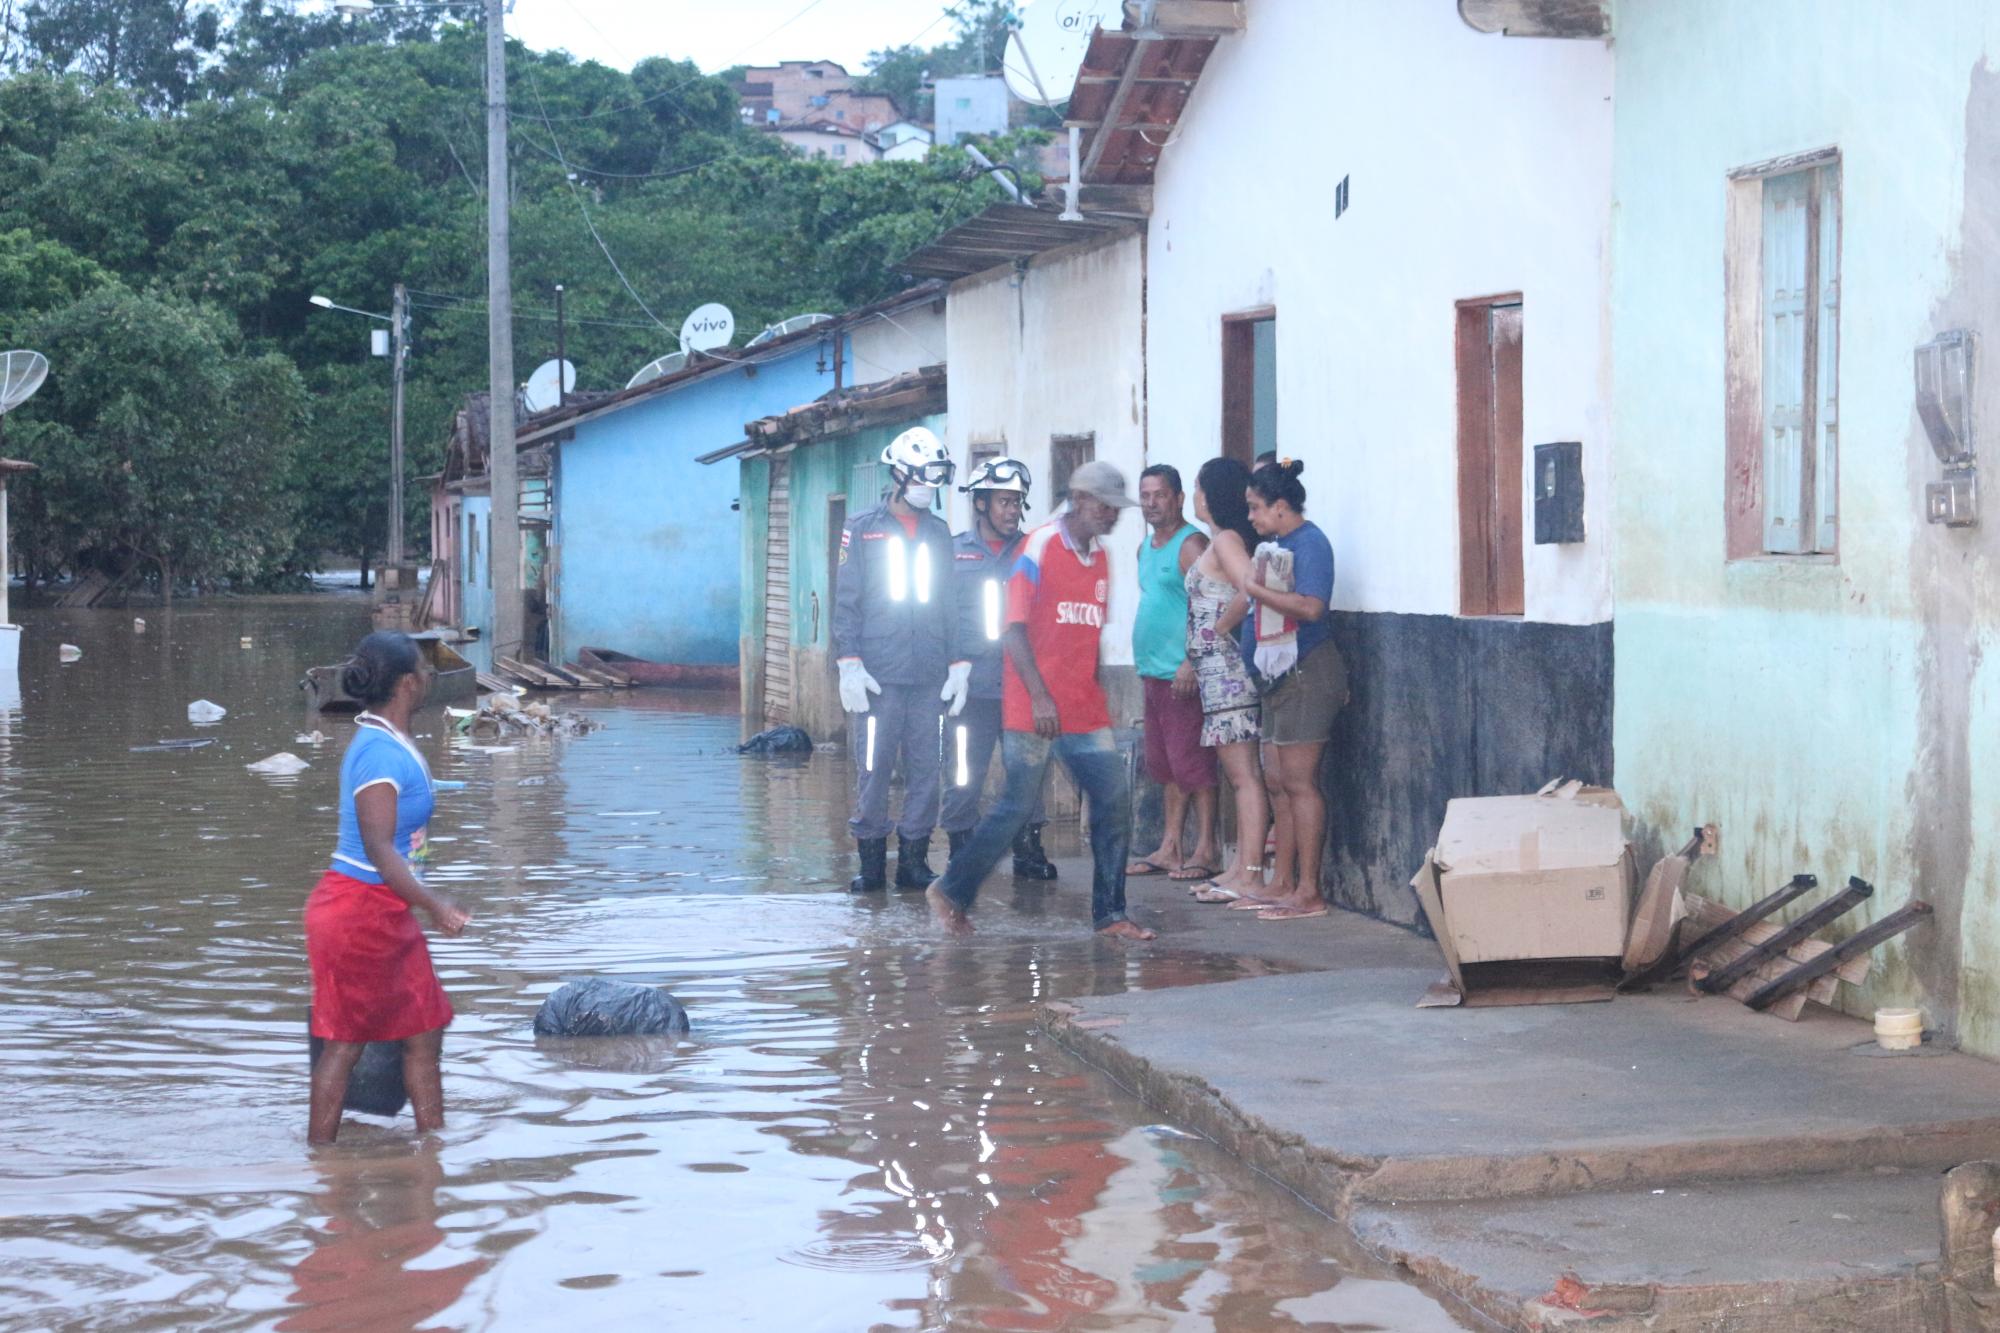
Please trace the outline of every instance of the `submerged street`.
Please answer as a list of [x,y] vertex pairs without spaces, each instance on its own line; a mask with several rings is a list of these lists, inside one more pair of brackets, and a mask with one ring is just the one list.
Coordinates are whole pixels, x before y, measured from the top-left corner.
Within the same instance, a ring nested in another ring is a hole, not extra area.
[[[1037,1032],[1039,1001],[1203,984],[1271,971],[1271,964],[1204,952],[1197,933],[1130,950],[1090,936],[1079,872],[1047,887],[992,880],[973,942],[938,937],[918,895],[849,896],[844,757],[739,759],[735,701],[634,690],[560,699],[605,723],[588,738],[475,743],[445,735],[439,712],[418,719],[435,777],[467,785],[440,794],[430,872],[475,913],[463,938],[430,941],[458,1017],[445,1036],[446,1131],[419,1142],[407,1124],[353,1117],[336,1148],[304,1147],[306,970],[299,912],[333,844],[336,773],[351,723],[325,718],[316,748],[295,684],[307,665],[338,659],[368,627],[364,601],[322,596],[189,604],[134,633],[129,612],[28,612],[19,707],[0,699],[0,1319],[5,1328],[596,1328],[1387,1329],[1418,1333],[1462,1327],[1429,1297],[1358,1256],[1344,1230],[1202,1140],[1175,1129]],[[594,975],[667,986],[691,1011],[693,1039],[536,1043],[533,1010],[565,978]],[[313,764],[296,778],[262,778],[244,765],[285,749]],[[190,725],[186,705],[204,697],[230,710],[217,726]],[[199,750],[130,749],[190,737],[215,740]],[[1076,854],[1074,827],[1051,829],[1057,856]],[[57,665],[58,641],[82,648],[80,661]]]

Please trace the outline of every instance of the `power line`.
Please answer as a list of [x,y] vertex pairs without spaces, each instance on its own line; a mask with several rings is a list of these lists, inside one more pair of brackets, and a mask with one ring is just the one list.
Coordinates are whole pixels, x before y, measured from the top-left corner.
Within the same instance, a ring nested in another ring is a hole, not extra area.
[[[596,228],[574,176],[569,175],[567,182],[588,230],[623,287],[645,314],[664,331],[673,332],[651,309],[629,281]],[[568,164],[563,155],[559,137],[549,119],[539,89],[539,84],[530,65],[529,72],[530,87],[555,151],[558,162],[563,165],[567,174]]]

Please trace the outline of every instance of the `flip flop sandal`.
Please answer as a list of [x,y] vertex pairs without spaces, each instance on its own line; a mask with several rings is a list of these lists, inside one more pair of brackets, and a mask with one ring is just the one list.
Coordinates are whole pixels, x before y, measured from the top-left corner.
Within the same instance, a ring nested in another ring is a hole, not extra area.
[[1238,900],[1229,904],[1228,910],[1235,911],[1254,911],[1261,912],[1272,908],[1276,905],[1273,900],[1260,898],[1250,895],[1242,895]]
[[1219,885],[1209,884],[1197,889],[1193,894],[1195,901],[1203,903],[1232,903],[1240,900],[1243,896],[1236,891]]
[[[1142,858],[1133,861],[1126,871],[1127,877],[1147,877],[1170,874],[1170,868],[1161,866],[1157,863],[1149,859]],[[1131,867],[1147,867],[1144,869],[1135,869]]]
[[1171,872],[1169,878],[1178,882],[1188,882],[1212,880],[1220,871],[1218,867],[1198,865],[1184,865],[1180,868]]
[[1257,919],[1261,921],[1280,922],[1299,920],[1327,915],[1329,909],[1325,905],[1309,908],[1270,907],[1258,913]]

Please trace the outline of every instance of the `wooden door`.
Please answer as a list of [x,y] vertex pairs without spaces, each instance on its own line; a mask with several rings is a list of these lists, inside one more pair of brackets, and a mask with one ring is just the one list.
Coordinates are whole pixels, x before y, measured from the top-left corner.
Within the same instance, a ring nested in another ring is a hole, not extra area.
[[764,620],[764,712],[768,721],[782,723],[790,720],[792,699],[791,630],[792,626],[789,458],[781,455],[769,459]]
[[1523,534],[1523,489],[1522,306],[1517,296],[1459,303],[1457,335],[1461,613],[1465,615],[1523,615],[1525,610]]

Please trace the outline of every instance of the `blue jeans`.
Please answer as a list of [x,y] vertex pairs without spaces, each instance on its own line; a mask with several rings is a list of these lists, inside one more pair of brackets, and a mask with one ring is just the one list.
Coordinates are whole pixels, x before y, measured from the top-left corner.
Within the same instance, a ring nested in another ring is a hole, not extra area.
[[983,881],[1010,848],[1036,806],[1050,759],[1060,759],[1086,797],[1093,860],[1092,919],[1097,930],[1125,919],[1125,869],[1132,829],[1130,779],[1126,761],[1108,729],[1064,735],[1050,741],[1031,732],[1005,731],[1001,745],[1006,778],[1003,794],[972,832],[971,839],[952,860],[934,887],[962,911],[971,909]]

